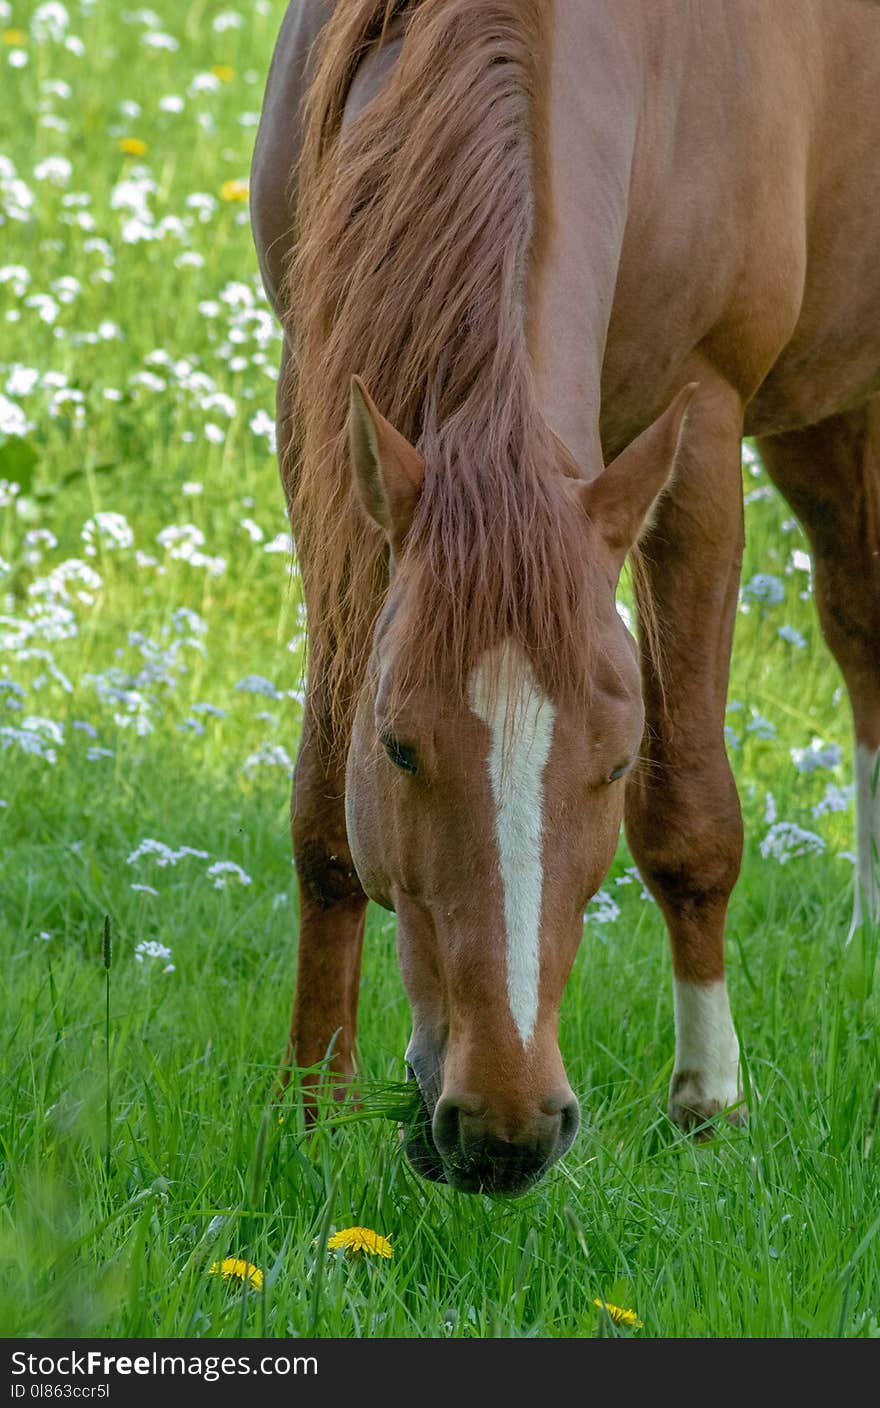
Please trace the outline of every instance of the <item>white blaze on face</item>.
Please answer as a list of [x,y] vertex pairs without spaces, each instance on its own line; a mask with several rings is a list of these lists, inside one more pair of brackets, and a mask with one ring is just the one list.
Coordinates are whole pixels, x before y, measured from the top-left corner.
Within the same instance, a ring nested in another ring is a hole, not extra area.
[[[540,928],[543,880],[542,852],[544,771],[551,750],[556,710],[536,684],[527,659],[517,647],[508,642],[477,664],[469,682],[470,708],[490,729],[488,768],[496,814],[496,837],[503,888],[507,946],[507,988],[510,1011],[525,1047],[532,1037],[538,1013],[540,972]],[[488,685],[493,677],[498,681],[493,698]]]
[[673,981],[675,1028],[675,1057],[673,1085],[677,1074],[688,1077],[686,1083],[676,1088],[676,1100],[681,1104],[696,1109],[727,1108],[739,1099],[739,1047],[731,1016],[725,980],[704,984],[688,982],[675,977]]
[[880,777],[878,773],[880,751],[859,743],[855,753],[858,858],[854,910],[850,938],[863,919],[863,906],[872,922],[880,922],[880,872],[876,856],[880,849]]

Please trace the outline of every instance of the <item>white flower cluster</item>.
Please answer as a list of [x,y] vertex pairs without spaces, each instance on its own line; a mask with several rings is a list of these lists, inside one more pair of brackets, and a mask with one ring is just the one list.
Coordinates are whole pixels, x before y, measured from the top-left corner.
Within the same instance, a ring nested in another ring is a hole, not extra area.
[[780,604],[785,599],[785,590],[783,582],[776,576],[766,573],[757,573],[742,587],[742,595],[744,600],[754,602],[766,606],[772,606]]
[[215,863],[208,868],[207,873],[208,877],[213,879],[215,889],[226,889],[230,880],[236,880],[243,886],[250,886],[252,882],[251,877],[236,863],[229,861],[221,861]]
[[0,726],[0,749],[5,751],[15,745],[25,754],[40,758],[53,765],[57,762],[57,746],[63,745],[64,739],[63,727],[54,720],[32,716],[22,719],[18,726]]
[[[148,857],[157,868],[164,869],[175,867],[183,860],[189,857],[204,861],[210,859],[210,852],[184,845],[178,848],[172,847],[154,838],[148,837],[143,839],[128,857],[126,863],[131,866]],[[253,880],[242,867],[233,861],[215,861],[206,869],[206,876],[213,881],[213,889],[226,889],[230,880],[237,880],[241,886],[250,886]],[[159,893],[150,886],[139,885],[131,887],[154,895]]]
[[838,767],[841,761],[841,747],[835,743],[824,743],[819,737],[813,737],[808,747],[802,748],[792,748],[789,753],[796,768],[800,773],[810,773],[820,770],[828,770]]
[[146,959],[154,959],[164,961],[166,965],[163,969],[163,973],[169,973],[175,971],[175,965],[170,961],[172,957],[172,950],[167,946],[155,940],[145,940],[138,943],[135,948],[134,957],[136,962],[143,964]]
[[600,889],[590,901],[584,914],[584,920],[601,924],[614,923],[620,916],[620,907],[607,891]]
[[153,838],[144,838],[133,852],[127,858],[127,864],[132,865],[145,856],[151,856],[155,864],[161,868],[175,866],[183,859],[187,857],[193,857],[201,859],[209,859],[209,852],[186,846],[175,849]]
[[251,674],[238,681],[235,686],[236,691],[256,694],[277,700],[284,698],[284,694],[275,686],[273,682],[257,674]]
[[105,551],[122,550],[133,547],[134,537],[133,530],[122,513],[103,511],[95,514],[86,521],[81,532],[81,536],[86,545],[85,550],[86,556],[93,557],[97,555],[99,544]]
[[205,535],[196,525],[190,523],[179,525],[170,525],[159,532],[156,539],[172,559],[184,561],[193,567],[204,567],[210,577],[220,577],[226,570],[227,564],[225,558],[204,554],[201,549],[205,542]]
[[784,865],[792,859],[812,854],[818,854],[826,850],[826,844],[821,837],[790,822],[776,822],[771,826],[760,844],[761,855],[766,859],[773,859]]
[[293,761],[282,745],[265,743],[258,749],[247,756],[241,770],[247,774],[252,773],[256,768],[261,766],[280,767],[292,778],[294,765]]

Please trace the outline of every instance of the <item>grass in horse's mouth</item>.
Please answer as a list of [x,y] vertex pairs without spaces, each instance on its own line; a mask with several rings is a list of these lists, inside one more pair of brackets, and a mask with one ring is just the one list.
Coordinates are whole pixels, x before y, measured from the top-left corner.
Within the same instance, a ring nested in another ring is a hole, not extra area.
[[431,1116],[420,1088],[414,1076],[402,1082],[357,1080],[353,1082],[351,1097],[340,1101],[328,1096],[325,1101],[319,1095],[319,1122],[322,1127],[330,1129],[371,1120],[389,1120],[396,1123],[410,1164],[422,1176],[432,1181],[446,1182],[446,1176],[431,1131]]
[[447,1182],[446,1172],[433,1138],[431,1114],[417,1082],[413,1076],[407,1083],[411,1096],[411,1106],[409,1118],[400,1120],[400,1133],[411,1167],[424,1178],[437,1182]]

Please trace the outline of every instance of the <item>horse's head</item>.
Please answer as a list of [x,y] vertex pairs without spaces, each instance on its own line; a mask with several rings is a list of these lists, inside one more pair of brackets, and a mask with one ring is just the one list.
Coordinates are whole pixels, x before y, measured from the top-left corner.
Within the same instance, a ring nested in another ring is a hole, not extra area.
[[582,933],[584,907],[601,883],[614,855],[623,811],[625,778],[636,762],[644,723],[636,646],[615,609],[614,592],[621,565],[673,465],[690,390],[591,484],[560,471],[554,491],[578,522],[595,581],[583,645],[591,659],[588,697],[562,689],[551,698],[534,661],[511,637],[495,640],[473,661],[458,688],[440,672],[400,688],[401,644],[425,627],[408,595],[408,533],[423,488],[424,464],[418,452],[381,416],[357,380],[351,394],[352,467],[365,509],[386,533],[390,546],[390,582],[357,710],[347,769],[346,817],[354,862],[367,895],[396,912],[399,963],[413,1013],[413,1033],[406,1057],[424,1100],[426,1118],[406,1149],[416,1170],[467,1191],[523,1192],[570,1147],[578,1125],[578,1105],[565,1074],[557,1037],[558,1006]]

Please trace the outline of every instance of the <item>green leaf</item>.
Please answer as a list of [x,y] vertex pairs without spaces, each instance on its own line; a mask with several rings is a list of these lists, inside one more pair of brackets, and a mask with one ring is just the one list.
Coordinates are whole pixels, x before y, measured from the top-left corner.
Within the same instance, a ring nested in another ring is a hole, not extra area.
[[31,443],[22,437],[13,436],[0,443],[0,478],[18,483],[23,494],[28,494],[32,485],[34,468],[38,460],[37,452]]

